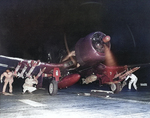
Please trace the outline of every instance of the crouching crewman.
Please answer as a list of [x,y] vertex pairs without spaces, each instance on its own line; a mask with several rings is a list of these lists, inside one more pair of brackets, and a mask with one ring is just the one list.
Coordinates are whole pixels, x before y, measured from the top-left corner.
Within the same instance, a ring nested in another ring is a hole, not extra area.
[[38,84],[38,81],[36,77],[34,75],[33,79],[30,75],[30,77],[26,78],[25,83],[23,85],[23,95],[27,90],[30,94],[31,93],[36,90],[36,86],[33,86]]

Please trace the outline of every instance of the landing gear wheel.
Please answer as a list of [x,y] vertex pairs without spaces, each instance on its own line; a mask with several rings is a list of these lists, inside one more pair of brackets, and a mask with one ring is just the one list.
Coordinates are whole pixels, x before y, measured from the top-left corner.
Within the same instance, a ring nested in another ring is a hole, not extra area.
[[56,81],[54,80],[52,80],[49,85],[48,91],[50,95],[56,95],[58,90],[58,85]]
[[121,83],[116,83],[115,85],[114,83],[110,85],[111,90],[115,93],[118,93],[122,90]]

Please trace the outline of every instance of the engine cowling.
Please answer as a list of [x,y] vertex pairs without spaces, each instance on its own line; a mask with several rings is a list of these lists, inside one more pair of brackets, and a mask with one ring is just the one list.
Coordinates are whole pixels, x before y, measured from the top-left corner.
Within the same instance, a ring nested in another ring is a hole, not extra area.
[[75,48],[77,62],[82,66],[91,66],[97,63],[102,62],[105,60],[105,48],[104,44],[105,45],[109,48],[110,48],[110,37],[103,33],[99,31],[91,33],[84,38],[81,39],[76,43]]

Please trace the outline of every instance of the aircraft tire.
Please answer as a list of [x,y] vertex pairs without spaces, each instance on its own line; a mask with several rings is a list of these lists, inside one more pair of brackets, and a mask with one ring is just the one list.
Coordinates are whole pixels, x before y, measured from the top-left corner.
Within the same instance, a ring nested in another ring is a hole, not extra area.
[[56,81],[54,80],[52,80],[49,85],[48,91],[51,96],[52,94],[52,96],[57,94],[58,89],[58,85]]
[[121,83],[118,83],[114,84],[114,83],[110,85],[111,90],[115,93],[119,93],[121,90]]

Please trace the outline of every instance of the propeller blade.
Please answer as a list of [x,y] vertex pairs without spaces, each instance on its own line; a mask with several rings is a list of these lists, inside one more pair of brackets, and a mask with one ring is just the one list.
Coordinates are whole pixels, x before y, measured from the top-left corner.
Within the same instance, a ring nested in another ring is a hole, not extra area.
[[105,65],[108,66],[117,66],[117,63],[115,58],[113,54],[108,46],[104,44],[105,54]]
[[[68,55],[72,54],[71,53],[68,47],[67,41],[66,38],[66,34],[64,34],[64,39],[65,45]],[[75,66],[77,64],[76,60],[71,56],[69,56],[69,57]]]

